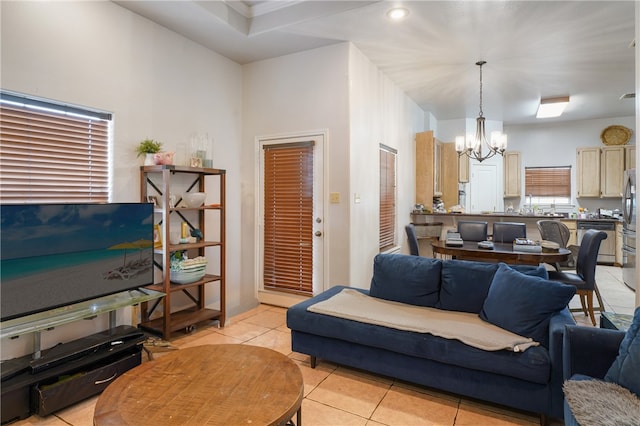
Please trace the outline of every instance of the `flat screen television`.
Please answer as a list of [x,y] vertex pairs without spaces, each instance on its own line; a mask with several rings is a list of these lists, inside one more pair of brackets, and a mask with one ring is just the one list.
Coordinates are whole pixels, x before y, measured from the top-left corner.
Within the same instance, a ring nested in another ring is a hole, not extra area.
[[0,320],[4,321],[148,285],[153,283],[153,205],[148,203],[125,203],[87,204],[16,204],[0,206]]

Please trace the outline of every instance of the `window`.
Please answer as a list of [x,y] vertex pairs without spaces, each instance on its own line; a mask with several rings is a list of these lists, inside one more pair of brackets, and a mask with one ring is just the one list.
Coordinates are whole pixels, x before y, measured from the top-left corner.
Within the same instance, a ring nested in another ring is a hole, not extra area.
[[35,99],[2,91],[0,95],[0,197],[4,203],[107,202],[109,197],[108,158],[108,149],[111,125],[111,114],[88,110],[44,100]]
[[380,144],[380,204],[379,208],[380,222],[379,248],[381,252],[388,250],[395,246],[396,238],[396,159],[397,151],[392,148]]
[[571,166],[561,166],[557,167],[525,167],[525,194],[527,198],[527,202],[534,204],[569,204],[571,200]]

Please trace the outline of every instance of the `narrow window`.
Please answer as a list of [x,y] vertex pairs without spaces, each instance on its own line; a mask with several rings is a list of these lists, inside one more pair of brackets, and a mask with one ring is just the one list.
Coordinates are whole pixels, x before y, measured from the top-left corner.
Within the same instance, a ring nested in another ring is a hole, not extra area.
[[382,252],[390,249],[396,245],[396,162],[397,150],[384,145],[380,145],[380,202],[379,211],[380,221],[379,250]]

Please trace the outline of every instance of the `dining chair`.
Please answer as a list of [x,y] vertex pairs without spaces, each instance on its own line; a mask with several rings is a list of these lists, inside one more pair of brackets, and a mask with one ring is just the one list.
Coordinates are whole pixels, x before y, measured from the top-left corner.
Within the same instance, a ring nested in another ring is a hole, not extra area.
[[463,241],[483,241],[487,240],[487,235],[488,223],[483,221],[458,221],[457,226],[457,230],[460,236]]
[[410,252],[410,254],[415,256],[419,256],[419,247],[418,240],[416,235],[415,228],[413,224],[409,224],[405,226],[405,230],[407,235]]
[[[604,311],[604,305],[595,279],[595,275],[598,253],[601,243],[607,236],[605,232],[591,229],[586,232],[582,239],[578,253],[575,273],[560,271],[548,271],[549,276],[549,280],[561,282],[565,284],[574,285],[577,289],[576,294],[580,296],[580,300],[582,309],[571,308],[572,312],[583,310],[584,314],[589,316],[594,326],[596,325],[594,310]],[[594,309],[593,302],[593,295],[595,292],[599,305]]]
[[557,271],[563,268],[575,269],[575,260],[579,247],[574,245],[569,246],[568,244],[570,236],[570,230],[565,224],[557,220],[544,219],[537,221],[537,226],[543,240],[551,241],[556,243],[563,248],[567,248],[572,252],[568,260],[563,262],[557,262],[553,265]]
[[517,238],[526,238],[526,224],[517,222],[494,222],[493,227],[493,241],[499,243],[511,243]]

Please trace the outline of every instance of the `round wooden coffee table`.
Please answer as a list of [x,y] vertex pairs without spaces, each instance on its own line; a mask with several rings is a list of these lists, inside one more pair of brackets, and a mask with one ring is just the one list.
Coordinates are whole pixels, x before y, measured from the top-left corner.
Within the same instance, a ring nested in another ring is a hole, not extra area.
[[147,362],[127,372],[110,384],[100,396],[95,407],[94,425],[235,425],[284,425],[297,413],[297,425],[300,426],[303,395],[303,380],[301,371],[294,361],[280,353],[266,348],[256,346],[227,344],[199,346],[180,350],[165,355],[157,360]]

